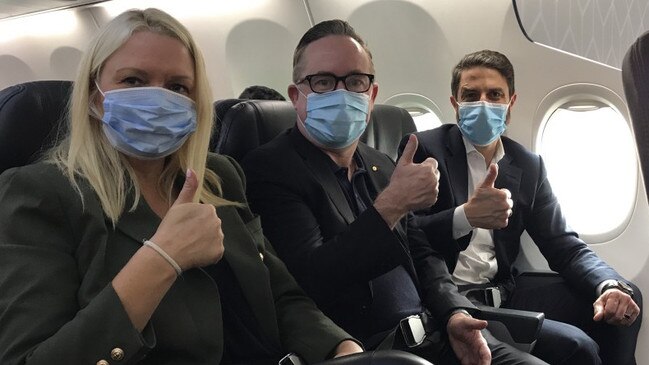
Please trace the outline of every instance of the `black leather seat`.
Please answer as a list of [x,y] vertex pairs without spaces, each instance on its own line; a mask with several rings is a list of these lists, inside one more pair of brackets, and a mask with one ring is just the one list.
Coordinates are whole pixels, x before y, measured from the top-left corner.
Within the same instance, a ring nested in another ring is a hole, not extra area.
[[[217,110],[217,120],[221,122],[220,133],[216,139],[213,151],[231,156],[240,161],[247,152],[269,141],[283,131],[294,126],[296,121],[296,114],[291,102],[285,101],[255,100],[224,99],[215,103],[215,110]],[[385,153],[393,159],[397,159],[397,148],[402,136],[417,131],[413,119],[406,110],[393,106],[376,104],[370,118],[370,122],[360,140]]]
[[15,85],[0,91],[0,173],[9,168],[28,164],[37,160],[43,152],[53,145],[59,133],[63,133],[66,124],[61,122],[65,119],[67,105],[72,85],[71,81],[50,80],[52,81],[35,81]]
[[622,79],[626,98],[631,118],[643,176],[647,195],[649,195],[649,31],[639,37],[631,46],[624,57],[622,65]]

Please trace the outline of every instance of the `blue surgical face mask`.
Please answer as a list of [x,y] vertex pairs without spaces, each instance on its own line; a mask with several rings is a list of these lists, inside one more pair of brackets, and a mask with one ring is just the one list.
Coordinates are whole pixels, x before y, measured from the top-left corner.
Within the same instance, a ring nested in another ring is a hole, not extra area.
[[307,114],[304,124],[306,131],[313,140],[324,147],[334,149],[344,149],[360,138],[367,125],[367,118],[370,98],[367,94],[352,92],[342,89],[323,93],[312,93],[307,96],[306,109]]
[[111,90],[106,92],[100,91],[104,97],[103,105],[104,113],[102,120],[104,133],[111,144],[119,151],[130,156],[142,159],[154,159],[168,156],[180,148],[192,132],[196,131],[197,119],[194,102],[189,98],[164,88],[156,87],[136,87]]
[[490,144],[500,137],[506,128],[506,119],[509,104],[490,103],[483,101],[477,101],[475,102],[467,102],[459,103],[458,110],[459,118],[458,125],[463,135],[473,144],[479,146],[485,146]]

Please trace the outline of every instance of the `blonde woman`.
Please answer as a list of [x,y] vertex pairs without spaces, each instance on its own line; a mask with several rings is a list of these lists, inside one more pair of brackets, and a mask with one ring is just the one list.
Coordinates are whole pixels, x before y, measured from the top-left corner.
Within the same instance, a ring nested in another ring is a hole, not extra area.
[[237,164],[224,156],[208,155],[207,150],[212,123],[212,101],[201,54],[187,30],[172,17],[156,9],[124,12],[108,24],[95,38],[80,65],[69,108],[69,135],[52,151],[47,161],[7,171],[0,178],[0,364],[187,364],[270,363],[293,351],[310,362],[361,351],[357,343],[328,319],[306,297],[266,243],[257,220],[247,207],[243,190],[243,176]]

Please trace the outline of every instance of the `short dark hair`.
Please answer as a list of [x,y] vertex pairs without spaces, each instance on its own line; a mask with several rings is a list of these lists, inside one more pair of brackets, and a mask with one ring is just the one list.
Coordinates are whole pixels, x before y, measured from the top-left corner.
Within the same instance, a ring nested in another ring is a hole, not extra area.
[[496,70],[506,79],[509,90],[509,97],[511,98],[515,91],[514,82],[514,71],[513,66],[507,57],[503,54],[496,51],[488,50],[483,50],[465,55],[454,68],[452,74],[451,88],[453,97],[458,97],[459,86],[462,72],[465,70],[476,67],[484,67]]
[[241,99],[247,99],[270,100],[277,100],[284,101],[286,100],[284,96],[274,89],[265,86],[257,85],[253,85],[245,88],[238,98]]
[[372,59],[372,55],[365,42],[356,32],[352,26],[346,21],[338,19],[334,19],[332,20],[322,21],[311,28],[302,36],[294,52],[293,63],[293,81],[295,82],[299,81],[301,70],[301,62],[303,53],[307,46],[313,42],[330,35],[336,35],[347,36],[353,39],[359,43],[368,55],[370,61],[371,73],[374,74],[374,67]]

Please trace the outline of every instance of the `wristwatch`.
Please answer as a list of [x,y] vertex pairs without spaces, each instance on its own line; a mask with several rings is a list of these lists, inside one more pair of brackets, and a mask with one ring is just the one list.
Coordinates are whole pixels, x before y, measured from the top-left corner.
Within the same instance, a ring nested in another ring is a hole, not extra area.
[[632,287],[628,284],[623,281],[619,280],[614,281],[604,285],[602,288],[602,293],[609,289],[617,289],[627,294],[633,298],[634,293]]

